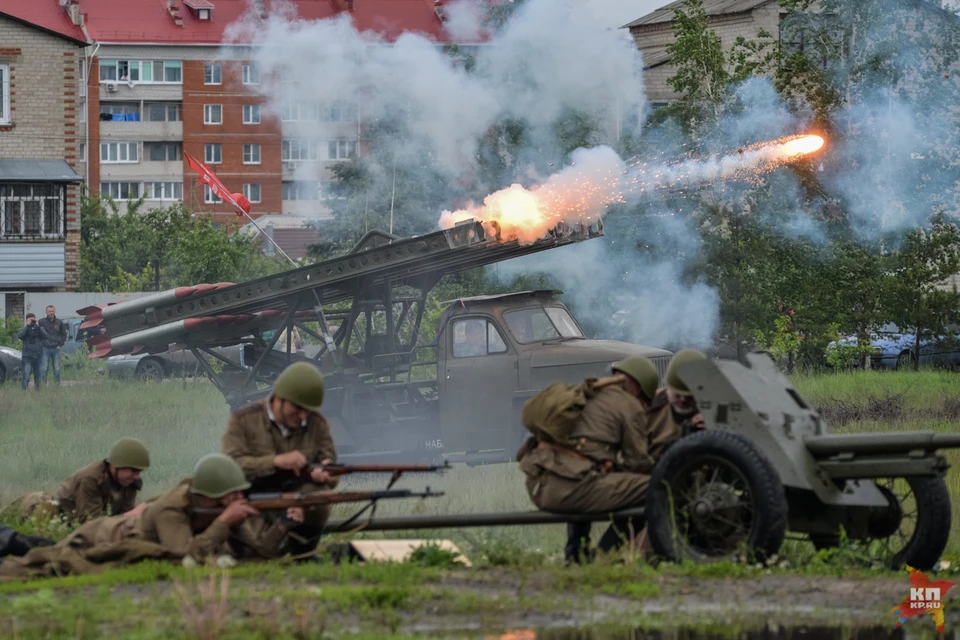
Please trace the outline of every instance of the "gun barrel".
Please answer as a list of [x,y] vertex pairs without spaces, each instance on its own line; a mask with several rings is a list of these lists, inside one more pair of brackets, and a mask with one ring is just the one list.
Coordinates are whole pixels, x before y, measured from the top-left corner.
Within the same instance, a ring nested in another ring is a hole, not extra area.
[[[521,525],[560,524],[570,522],[585,522],[608,521],[612,516],[618,517],[642,518],[644,513],[644,507],[637,507],[615,512],[576,514],[567,514],[539,511],[464,514],[446,514],[374,518],[364,526],[364,531],[382,531],[389,530],[400,531],[422,529],[462,528]],[[330,533],[346,531],[355,525],[347,520],[329,520],[325,527],[326,532]]]
[[853,454],[906,454],[916,449],[930,452],[940,449],[960,448],[960,434],[938,434],[932,431],[917,431],[913,432],[895,432],[868,434],[852,434],[828,435],[806,438],[804,442],[812,455],[816,458],[827,457],[846,453]]
[[343,475],[353,473],[401,473],[432,472],[451,469],[449,463],[442,465],[416,464],[331,464],[324,465],[318,464],[311,465],[311,469],[317,468],[325,470],[332,475]]

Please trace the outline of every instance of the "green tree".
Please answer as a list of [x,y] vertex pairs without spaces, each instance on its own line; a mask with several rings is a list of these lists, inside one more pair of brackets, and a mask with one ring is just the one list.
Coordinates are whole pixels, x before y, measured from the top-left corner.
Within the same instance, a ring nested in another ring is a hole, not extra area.
[[938,214],[932,219],[929,229],[916,229],[906,234],[902,248],[892,258],[892,270],[891,285],[888,291],[888,304],[890,319],[902,329],[911,328],[914,333],[914,368],[918,368],[921,342],[921,336],[927,333],[935,337],[945,333],[947,325],[955,322],[960,308],[960,294],[938,288],[944,280],[960,271],[960,231],[955,224],[946,222],[942,214]]

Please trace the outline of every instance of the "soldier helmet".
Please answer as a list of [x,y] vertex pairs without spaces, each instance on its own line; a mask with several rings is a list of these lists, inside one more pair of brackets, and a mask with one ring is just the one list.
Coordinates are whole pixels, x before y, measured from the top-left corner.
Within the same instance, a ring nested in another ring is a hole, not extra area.
[[647,358],[640,356],[633,356],[616,363],[611,367],[614,372],[618,371],[632,378],[640,387],[642,391],[648,399],[653,399],[656,393],[659,383],[659,377],[654,364]]
[[122,438],[115,443],[111,449],[106,459],[108,463],[117,468],[133,468],[142,471],[148,468],[150,464],[148,451],[142,442],[136,439],[130,438]]
[[246,479],[243,472],[237,463],[230,457],[220,453],[213,453],[205,456],[199,460],[194,470],[192,488],[193,493],[216,499],[221,498],[229,493],[249,489],[251,485]]
[[706,360],[707,356],[701,351],[694,349],[682,349],[675,354],[672,358],[665,376],[666,380],[666,385],[679,395],[688,396],[692,395],[687,386],[679,378],[677,371],[678,367],[686,363],[698,360]]
[[276,380],[273,392],[276,397],[293,403],[305,409],[312,411],[318,411],[323,403],[324,391],[324,380],[322,375],[316,367],[306,362],[296,362],[285,369]]

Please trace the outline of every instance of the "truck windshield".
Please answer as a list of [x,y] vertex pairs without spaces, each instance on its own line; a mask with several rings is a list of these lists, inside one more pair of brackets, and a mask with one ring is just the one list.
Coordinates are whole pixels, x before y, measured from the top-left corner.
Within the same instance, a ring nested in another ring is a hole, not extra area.
[[516,340],[522,344],[564,338],[583,338],[584,336],[571,316],[563,307],[546,307],[521,310],[505,313],[504,317],[510,331]]

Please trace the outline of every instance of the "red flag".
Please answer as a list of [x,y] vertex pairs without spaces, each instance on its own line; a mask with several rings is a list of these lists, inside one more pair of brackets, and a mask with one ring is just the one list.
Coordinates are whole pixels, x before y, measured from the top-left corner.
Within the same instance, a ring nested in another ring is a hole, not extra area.
[[210,170],[207,166],[201,163],[188,154],[183,154],[191,168],[198,172],[200,181],[207,185],[213,193],[221,199],[228,202],[238,209],[237,215],[240,216],[244,213],[249,214],[250,208],[250,201],[241,194],[231,194],[229,191]]

